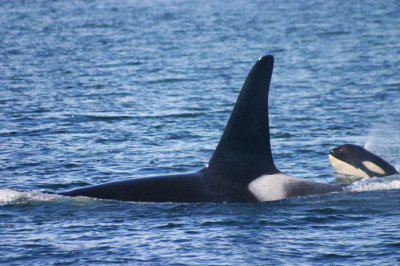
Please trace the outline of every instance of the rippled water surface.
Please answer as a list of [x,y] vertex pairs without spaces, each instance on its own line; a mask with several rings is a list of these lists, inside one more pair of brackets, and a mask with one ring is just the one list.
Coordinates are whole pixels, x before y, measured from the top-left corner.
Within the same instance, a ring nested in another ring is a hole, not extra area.
[[244,80],[255,61],[265,54],[275,55],[275,65],[270,94],[270,116],[272,149],[277,167],[288,174],[325,183],[339,183],[326,157],[331,148],[348,142],[367,147],[400,169],[400,3],[396,1],[252,1],[106,1],[77,1],[0,1],[0,177],[0,263],[5,264],[140,264],[375,264],[398,264],[400,256],[400,176],[358,181],[348,186],[346,192],[254,204],[146,204],[44,195],[41,191],[59,192],[82,186],[143,176],[197,171],[206,164],[218,142]]

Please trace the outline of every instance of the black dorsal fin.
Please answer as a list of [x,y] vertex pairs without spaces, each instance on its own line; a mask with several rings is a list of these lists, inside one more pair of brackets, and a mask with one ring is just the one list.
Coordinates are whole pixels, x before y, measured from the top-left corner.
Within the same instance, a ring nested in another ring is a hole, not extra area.
[[268,174],[279,173],[274,164],[271,152],[270,142],[268,112],[268,93],[273,69],[274,57],[269,55],[259,59],[253,67],[248,76],[242,88],[229,120],[218,145],[206,169],[210,176],[221,176],[235,179],[242,182],[249,182],[263,174]]

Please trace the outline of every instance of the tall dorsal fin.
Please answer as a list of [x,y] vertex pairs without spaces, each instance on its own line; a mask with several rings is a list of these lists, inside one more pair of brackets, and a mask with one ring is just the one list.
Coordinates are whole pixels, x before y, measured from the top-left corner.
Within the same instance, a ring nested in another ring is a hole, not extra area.
[[218,145],[210,161],[206,170],[212,176],[216,175],[235,179],[242,182],[249,182],[263,174],[271,174],[280,172],[276,168],[273,161],[270,144],[268,112],[268,94],[273,68],[274,57],[269,55],[259,59],[253,67],[248,76],[242,88],[229,120]]

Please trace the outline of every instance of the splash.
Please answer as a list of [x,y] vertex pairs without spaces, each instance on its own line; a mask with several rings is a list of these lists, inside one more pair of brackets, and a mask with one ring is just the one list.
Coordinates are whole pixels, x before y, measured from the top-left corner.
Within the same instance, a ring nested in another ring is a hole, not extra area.
[[48,201],[53,200],[60,197],[61,196],[55,195],[42,193],[37,191],[20,191],[9,189],[0,189],[0,206],[10,204],[34,201]]
[[366,178],[359,180],[348,186],[346,190],[351,191],[357,192],[370,191],[385,190],[400,189],[400,175],[394,175],[392,176],[382,177]]
[[381,157],[386,160],[393,165],[394,165],[397,170],[399,170],[400,164],[399,160],[400,148],[400,132],[398,128],[397,123],[375,123],[369,131],[368,138],[365,144],[364,143],[364,148],[372,152],[377,154]]

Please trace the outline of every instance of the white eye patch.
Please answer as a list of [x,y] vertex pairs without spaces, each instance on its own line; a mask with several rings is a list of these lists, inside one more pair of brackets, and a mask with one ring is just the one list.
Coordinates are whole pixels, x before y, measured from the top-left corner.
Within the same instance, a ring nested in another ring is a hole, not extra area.
[[373,172],[378,173],[383,175],[384,173],[385,175],[385,171],[382,168],[378,166],[374,163],[369,161],[363,161],[362,164],[368,169]]

